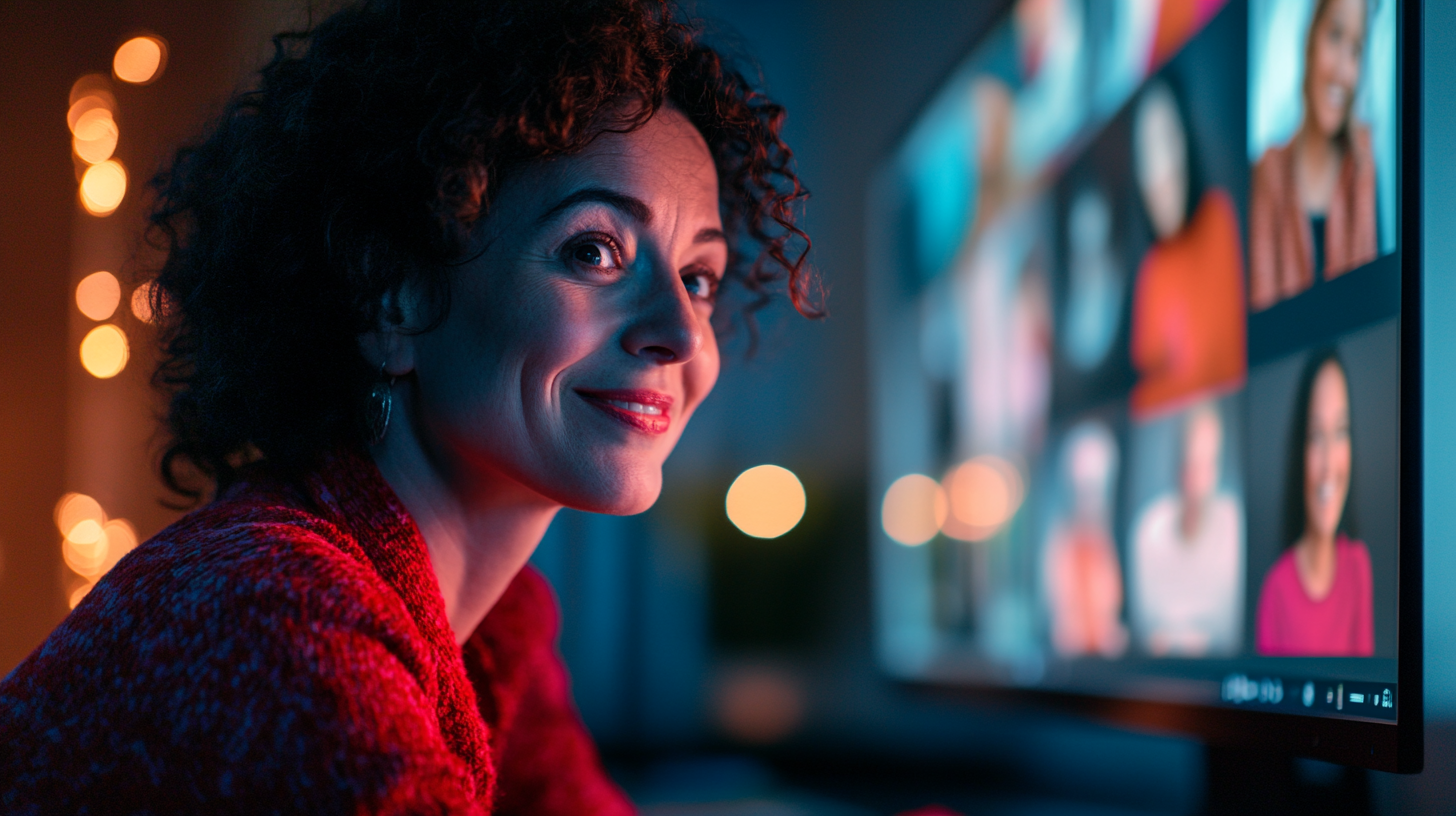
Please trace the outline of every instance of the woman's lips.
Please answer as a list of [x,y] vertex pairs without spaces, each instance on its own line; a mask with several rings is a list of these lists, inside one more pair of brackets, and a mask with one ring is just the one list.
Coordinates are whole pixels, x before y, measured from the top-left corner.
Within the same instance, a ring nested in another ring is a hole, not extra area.
[[597,390],[576,389],[577,393],[589,403],[614,419],[634,429],[651,434],[664,434],[670,427],[669,411],[673,403],[673,398],[663,393],[644,389]]

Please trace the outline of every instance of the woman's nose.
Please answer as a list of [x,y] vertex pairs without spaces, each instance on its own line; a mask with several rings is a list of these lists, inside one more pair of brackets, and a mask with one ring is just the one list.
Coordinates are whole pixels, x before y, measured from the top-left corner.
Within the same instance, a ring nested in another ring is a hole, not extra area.
[[628,353],[660,364],[688,362],[700,351],[704,343],[703,326],[685,287],[675,274],[666,271],[669,267],[656,265],[640,297],[636,299],[622,343]]

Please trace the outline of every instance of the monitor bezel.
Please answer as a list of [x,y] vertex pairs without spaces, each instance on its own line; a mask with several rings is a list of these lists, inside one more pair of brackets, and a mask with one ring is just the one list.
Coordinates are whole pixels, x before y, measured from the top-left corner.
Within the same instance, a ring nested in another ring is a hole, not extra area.
[[[895,678],[899,685],[936,696],[994,705],[1032,706],[1070,713],[1125,727],[1191,736],[1214,746],[1283,753],[1394,773],[1419,773],[1424,765],[1423,642],[1423,552],[1422,185],[1422,0],[1397,0],[1397,96],[1400,139],[1398,214],[1400,241],[1401,303],[1399,353],[1399,496],[1398,521],[1397,674],[1400,699],[1396,722],[1388,723],[1333,717],[1302,716],[1240,708],[1133,699],[985,683]],[[992,18],[992,26],[1003,23],[1013,4],[1008,0]],[[983,33],[961,55],[956,64],[981,44]],[[921,102],[910,122],[918,121],[929,102]],[[943,81],[926,98],[934,99]]]

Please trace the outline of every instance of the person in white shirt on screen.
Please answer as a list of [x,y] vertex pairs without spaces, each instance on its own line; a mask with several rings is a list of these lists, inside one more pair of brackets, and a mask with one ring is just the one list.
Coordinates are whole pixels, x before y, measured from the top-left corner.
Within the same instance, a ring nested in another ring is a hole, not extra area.
[[1153,655],[1190,657],[1233,654],[1240,644],[1243,602],[1244,545],[1242,509],[1238,499],[1219,489],[1219,463],[1223,442],[1223,425],[1216,407],[1206,403],[1189,411],[1184,428],[1179,491],[1165,493],[1149,503],[1137,519],[1133,539],[1132,601],[1136,636],[1141,649]]

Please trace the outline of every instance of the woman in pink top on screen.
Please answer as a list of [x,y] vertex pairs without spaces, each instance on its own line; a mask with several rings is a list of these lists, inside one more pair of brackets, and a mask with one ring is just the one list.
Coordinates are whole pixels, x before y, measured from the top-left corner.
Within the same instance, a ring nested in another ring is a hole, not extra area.
[[1333,349],[1312,355],[1301,380],[1291,444],[1290,478],[1286,491],[1286,539],[1294,542],[1267,573],[1260,596],[1257,617],[1257,650],[1262,655],[1369,656],[1374,652],[1372,583],[1370,559],[1365,543],[1351,538],[1352,523],[1346,508],[1349,496],[1352,455],[1349,386],[1344,366]]

